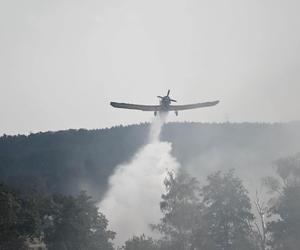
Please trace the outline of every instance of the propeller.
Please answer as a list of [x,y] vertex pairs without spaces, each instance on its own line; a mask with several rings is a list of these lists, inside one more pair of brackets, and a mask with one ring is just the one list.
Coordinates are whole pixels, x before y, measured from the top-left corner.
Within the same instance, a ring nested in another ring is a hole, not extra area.
[[[163,99],[166,97],[169,97],[170,91],[171,90],[168,90],[167,95],[165,97],[159,96],[157,96],[158,98]],[[170,98],[168,99],[172,102],[176,102],[178,101]]]

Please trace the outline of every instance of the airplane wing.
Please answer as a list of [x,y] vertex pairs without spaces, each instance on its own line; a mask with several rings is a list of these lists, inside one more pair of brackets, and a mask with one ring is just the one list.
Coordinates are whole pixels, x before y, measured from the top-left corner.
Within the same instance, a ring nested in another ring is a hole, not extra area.
[[159,111],[160,109],[160,105],[141,105],[135,104],[123,103],[111,102],[110,105],[116,108],[131,109],[135,110],[150,111]]
[[214,101],[212,102],[198,103],[194,104],[182,105],[170,105],[169,108],[170,111],[175,111],[186,110],[199,108],[213,106],[218,104],[220,102],[218,101]]

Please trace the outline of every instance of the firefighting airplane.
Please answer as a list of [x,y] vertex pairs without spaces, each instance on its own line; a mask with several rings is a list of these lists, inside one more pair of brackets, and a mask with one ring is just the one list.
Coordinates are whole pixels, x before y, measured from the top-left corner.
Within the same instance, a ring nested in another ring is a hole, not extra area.
[[182,105],[171,105],[171,102],[178,102],[170,97],[169,94],[170,94],[170,90],[169,89],[166,96],[157,96],[160,100],[160,104],[158,105],[142,105],[136,104],[122,103],[112,102],[110,103],[112,107],[118,108],[129,109],[145,111],[150,111],[154,112],[155,117],[158,113],[165,113],[170,111],[174,111],[177,117],[178,111],[185,110],[200,108],[212,106],[216,105],[220,102],[218,101],[208,102],[192,104]]

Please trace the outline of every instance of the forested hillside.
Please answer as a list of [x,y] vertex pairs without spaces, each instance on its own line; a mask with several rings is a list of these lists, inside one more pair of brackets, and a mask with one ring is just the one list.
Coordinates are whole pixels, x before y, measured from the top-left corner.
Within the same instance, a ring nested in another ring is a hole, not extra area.
[[[1,181],[25,191],[33,190],[45,193],[53,193],[76,194],[81,190],[86,190],[97,199],[101,198],[107,186],[107,181],[116,166],[125,161],[129,161],[136,151],[148,141],[149,124],[135,125],[114,127],[109,129],[89,130],[72,130],[31,134],[27,136],[22,135],[14,136],[1,136],[0,141],[0,175]],[[250,177],[247,181],[251,183],[251,176],[260,176],[269,175],[273,160],[300,152],[300,122],[280,124],[255,124],[247,123],[237,124],[169,123],[164,126],[161,137],[162,140],[171,142],[173,148],[172,153],[178,160],[183,167],[187,169],[200,179],[215,170],[235,168],[238,174]]]
[[125,160],[129,160],[133,153],[142,145],[146,142],[147,125],[134,125],[127,127],[115,127],[110,129],[92,130],[89,131],[84,129],[32,134],[28,136],[21,135],[15,136],[3,136],[0,140],[0,177],[2,181],[24,191],[36,191],[44,193],[54,193],[75,194],[82,190],[87,190],[96,196],[100,197],[105,189],[109,175],[111,174],[115,166]]

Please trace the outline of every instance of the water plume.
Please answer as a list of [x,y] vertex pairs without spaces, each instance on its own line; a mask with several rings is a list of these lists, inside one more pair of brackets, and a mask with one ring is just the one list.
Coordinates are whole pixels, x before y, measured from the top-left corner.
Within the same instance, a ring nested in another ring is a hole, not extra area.
[[168,171],[176,171],[179,166],[175,158],[171,156],[171,144],[167,142],[161,142],[159,139],[160,133],[166,117],[161,115],[152,122],[149,133],[149,142],[135,154],[130,162],[117,166],[115,173],[109,178],[109,189],[104,198],[99,204],[99,210],[104,213],[109,221],[109,227],[117,233],[116,242],[118,245],[123,244],[126,240],[134,235],[139,235],[143,233],[151,236],[155,236],[149,225],[154,223],[158,223],[162,215],[161,214],[159,205],[164,188],[163,182]]

